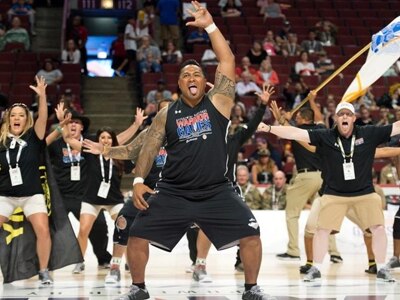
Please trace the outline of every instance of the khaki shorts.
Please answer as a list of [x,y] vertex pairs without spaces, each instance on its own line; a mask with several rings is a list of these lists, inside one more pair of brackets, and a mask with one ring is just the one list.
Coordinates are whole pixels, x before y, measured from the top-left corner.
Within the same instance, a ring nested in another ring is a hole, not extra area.
[[343,219],[351,209],[354,213],[352,217],[357,216],[357,220],[356,224],[364,231],[375,225],[384,225],[384,218],[381,199],[379,195],[375,193],[364,195],[351,197],[347,197],[328,195],[323,195],[320,199],[320,210],[317,219],[316,228],[329,229],[335,232],[339,232]]
[[20,197],[12,197],[0,196],[0,215],[9,218],[17,207],[21,207],[23,211],[25,216],[28,217],[31,215],[38,213],[48,213],[45,201],[44,194],[36,194],[32,196]]
[[117,215],[122,208],[123,207],[123,203],[118,204],[114,205],[96,205],[85,202],[82,202],[80,214],[90,214],[96,217],[97,217],[101,210],[103,209],[107,211],[108,211],[111,216],[117,216]]

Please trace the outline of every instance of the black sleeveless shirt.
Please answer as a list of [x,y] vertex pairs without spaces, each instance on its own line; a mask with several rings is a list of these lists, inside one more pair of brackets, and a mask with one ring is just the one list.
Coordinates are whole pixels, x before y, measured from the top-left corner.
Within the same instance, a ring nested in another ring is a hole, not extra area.
[[206,94],[201,102],[193,108],[189,106],[181,99],[169,105],[166,123],[166,145],[167,157],[166,162],[161,174],[161,180],[157,183],[157,187],[160,191],[181,196],[191,200],[205,200],[211,197],[215,192],[228,186],[228,180],[226,176],[227,168],[227,132],[230,121],[217,110]]

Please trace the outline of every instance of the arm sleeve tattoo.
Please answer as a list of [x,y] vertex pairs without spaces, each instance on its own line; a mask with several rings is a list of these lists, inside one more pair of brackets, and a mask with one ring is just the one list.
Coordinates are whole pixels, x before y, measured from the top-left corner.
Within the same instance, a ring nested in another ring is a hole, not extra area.
[[128,144],[126,145],[113,147],[109,148],[105,155],[115,159],[127,160],[131,160],[135,163],[137,159],[145,138],[146,138],[147,133],[147,129],[143,131],[142,131],[137,137]]
[[215,77],[214,88],[209,92],[209,96],[210,100],[215,94],[221,94],[232,99],[236,98],[235,97],[235,82],[223,74],[217,69]]

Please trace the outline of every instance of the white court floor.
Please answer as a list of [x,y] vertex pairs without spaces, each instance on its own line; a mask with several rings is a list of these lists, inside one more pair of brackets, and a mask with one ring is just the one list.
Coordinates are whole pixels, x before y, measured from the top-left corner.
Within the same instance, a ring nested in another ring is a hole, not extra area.
[[[366,299],[389,300],[400,299],[400,283],[375,283],[375,276],[364,273],[366,262],[365,255],[343,255],[344,264],[330,264],[327,259],[322,270],[323,280],[318,284],[302,283],[298,268],[301,262],[285,262],[277,260],[273,255],[263,255],[263,261],[258,283],[264,291],[280,300],[293,299],[329,299],[362,300]],[[187,254],[165,253],[156,249],[152,249],[147,271],[146,283],[152,300],[237,300],[241,299],[244,278],[243,274],[233,270],[233,266],[235,257],[232,251],[216,253],[211,253],[208,260],[208,272],[213,279],[213,283],[200,284],[193,281],[190,274],[184,272],[190,262]],[[105,286],[104,281],[107,270],[97,268],[96,262],[88,260],[84,274],[72,275],[73,266],[66,267],[53,273],[54,281],[53,287],[40,288],[37,278],[1,285],[0,290],[0,299],[32,299],[36,300],[53,299],[61,300],[114,299],[127,291],[130,284],[130,274],[124,270],[121,283],[116,286]],[[393,271],[393,275],[400,281],[400,269]]]

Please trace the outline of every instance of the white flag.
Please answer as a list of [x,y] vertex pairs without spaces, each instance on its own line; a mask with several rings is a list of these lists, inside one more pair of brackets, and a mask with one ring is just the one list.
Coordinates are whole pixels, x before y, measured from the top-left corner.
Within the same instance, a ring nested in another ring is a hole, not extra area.
[[355,78],[351,83],[342,97],[342,101],[351,102],[364,94],[367,88],[382,76],[400,57],[400,15],[388,25],[380,31],[372,36],[372,40],[366,61],[357,74]]

